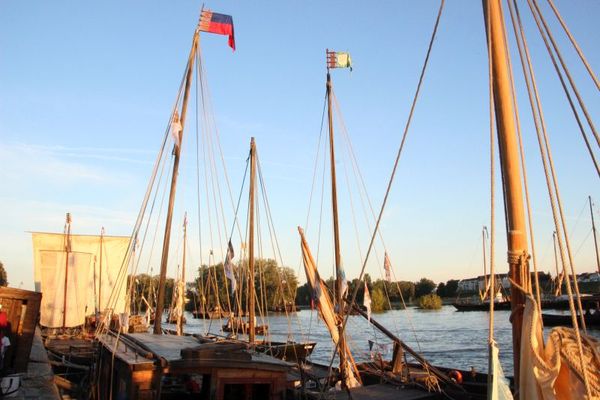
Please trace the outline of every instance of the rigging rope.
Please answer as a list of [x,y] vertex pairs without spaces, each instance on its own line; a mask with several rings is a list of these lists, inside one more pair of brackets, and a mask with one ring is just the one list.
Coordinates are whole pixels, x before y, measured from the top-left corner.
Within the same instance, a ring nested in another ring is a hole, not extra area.
[[593,81],[598,89],[600,90],[600,83],[594,72],[589,64],[582,51],[575,39],[571,33],[559,12],[555,6],[553,0],[548,0],[548,2],[568,37],[575,49]]
[[[564,234],[567,248],[569,255],[569,261],[576,285],[577,281],[574,271],[569,243],[560,200],[560,196],[552,159],[544,118],[530,56],[521,21],[518,6],[515,0],[512,1],[519,26],[519,33],[517,42],[521,41],[525,56],[520,51],[520,57],[532,112],[546,179],[555,227],[563,265],[563,273],[568,276],[564,254],[561,233]],[[581,339],[579,332],[570,283],[567,277],[567,289],[569,296],[569,302],[574,330],[577,338],[577,342],[582,364],[583,362],[583,349]],[[553,188],[556,193],[556,201],[559,207],[562,225],[559,225],[553,193]],[[589,386],[586,373],[584,371],[584,381],[589,394]],[[537,24],[537,19],[530,0],[528,0],[529,5]],[[552,174],[552,181],[551,183],[548,168],[548,163]],[[581,314],[584,331],[585,333],[585,322]],[[578,297],[579,308],[581,312],[581,304]],[[535,105],[532,98],[535,97]],[[544,143],[542,143],[542,133]],[[562,226],[562,232],[559,230]]]

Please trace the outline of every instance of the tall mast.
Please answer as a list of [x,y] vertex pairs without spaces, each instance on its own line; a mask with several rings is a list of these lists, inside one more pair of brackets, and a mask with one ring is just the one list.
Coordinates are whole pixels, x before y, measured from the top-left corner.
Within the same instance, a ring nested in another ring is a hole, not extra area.
[[592,229],[594,240],[596,259],[598,273],[600,273],[600,258],[596,232],[592,203],[592,201],[591,196],[588,196],[590,210],[592,226]]
[[[485,225],[482,230],[482,242],[483,256],[484,278],[484,294],[488,292],[488,283],[487,272],[486,249],[486,240],[487,228]],[[492,302],[495,297],[495,290],[494,288],[490,288],[492,294],[489,296]],[[485,300],[485,297],[484,299],[481,300]]]
[[[344,306],[342,295],[342,277],[340,272],[341,264],[340,242],[339,231],[336,176],[335,161],[334,135],[331,96],[332,86],[329,68],[328,63],[326,88],[327,94],[328,117],[329,131],[330,157],[331,181],[332,205],[333,222],[334,246],[336,277],[335,297],[338,308],[338,313],[341,314]],[[338,322],[339,342],[339,350],[340,366],[346,365],[346,342],[343,327],[342,319]],[[344,368],[340,368],[342,384],[345,386]]]
[[178,295],[179,299],[178,303],[181,307],[177,315],[177,334],[182,336],[183,332],[183,322],[184,300],[186,287],[185,286],[185,272],[186,258],[187,236],[187,211],[184,216],[183,229],[183,253],[182,266],[180,288]]
[[[493,88],[495,110],[500,159],[502,172],[508,248],[509,276],[517,285],[530,291],[529,260],[524,212],[518,149],[517,145],[513,94],[511,88],[511,72],[508,66],[508,46],[505,39],[504,21],[501,0],[484,0],[484,13],[491,48]],[[519,386],[521,337],[523,314],[525,295],[518,288],[513,286],[511,292],[512,326],[515,387]],[[489,17],[489,28],[487,23]]]
[[249,300],[248,304],[249,310],[249,342],[251,346],[254,345],[255,337],[255,305],[254,264],[254,224],[255,202],[255,188],[256,166],[256,150],[254,138],[252,136],[250,146],[250,173],[249,196],[249,245],[248,254],[249,282],[248,286],[249,290]]
[[105,231],[104,227],[101,228],[100,241],[100,248],[99,255],[100,259],[99,264],[98,288],[98,306],[101,312],[103,310],[102,307],[101,301],[102,301],[101,291],[102,287],[102,268],[103,246],[103,239]]
[[175,198],[181,148],[183,144],[183,134],[185,127],[185,122],[187,111],[187,103],[188,103],[195,57],[199,39],[199,29],[197,28],[194,34],[192,45],[188,59],[186,76],[184,97],[181,109],[181,115],[180,119],[181,129],[179,133],[178,145],[175,145],[173,166],[168,207],[163,244],[157,302],[153,333],[156,334],[162,334],[161,323],[164,305],[165,285],[169,248],[173,210]]
[[69,258],[69,254],[71,251],[71,240],[70,236],[71,226],[71,217],[70,213],[66,213],[65,236],[65,279],[64,283],[63,314],[63,330],[66,326],[67,303],[68,287],[68,276]]

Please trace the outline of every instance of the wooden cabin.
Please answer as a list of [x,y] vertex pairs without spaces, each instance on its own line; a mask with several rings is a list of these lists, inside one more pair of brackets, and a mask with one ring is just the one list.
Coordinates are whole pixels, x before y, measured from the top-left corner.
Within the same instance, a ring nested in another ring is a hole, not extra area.
[[20,289],[4,287],[0,287],[0,326],[1,334],[8,336],[11,344],[6,353],[0,371],[1,374],[26,372],[39,313],[42,294],[35,292]]
[[251,400],[266,399],[280,400],[285,399],[287,374],[291,367],[291,364],[266,355],[250,351],[247,345],[239,342],[231,342],[201,343],[192,336],[156,335],[146,333],[126,334],[118,336],[110,331],[99,336],[100,349],[98,377],[98,391],[99,399],[116,399],[159,400],[179,399],[216,400],[239,399]]

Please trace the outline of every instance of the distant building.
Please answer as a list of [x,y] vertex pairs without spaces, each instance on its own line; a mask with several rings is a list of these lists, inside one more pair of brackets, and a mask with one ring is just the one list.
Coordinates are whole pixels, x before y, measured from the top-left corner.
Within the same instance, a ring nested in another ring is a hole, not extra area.
[[[461,293],[477,293],[480,291],[485,291],[486,276],[488,283],[491,275],[485,275],[487,276],[482,275],[475,278],[464,279],[458,282],[458,291]],[[500,284],[503,289],[510,289],[510,282],[508,278],[508,274],[495,274],[495,281]]]

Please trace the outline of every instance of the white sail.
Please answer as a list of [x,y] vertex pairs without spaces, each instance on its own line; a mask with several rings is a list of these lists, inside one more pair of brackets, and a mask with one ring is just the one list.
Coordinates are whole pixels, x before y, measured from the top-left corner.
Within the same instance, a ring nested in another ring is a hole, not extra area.
[[[67,264],[65,246],[65,235],[61,233],[42,233],[32,232],[35,290],[43,293],[40,311],[40,322],[42,326],[54,328],[63,326],[63,312],[66,312],[64,327],[72,327],[84,324],[86,315],[94,314],[96,307],[101,310],[111,308],[116,312],[125,312],[126,273],[119,274],[130,241],[130,237],[102,236],[102,251],[100,251],[100,235],[70,235],[71,241]],[[68,267],[67,304],[65,310],[65,275]]]

